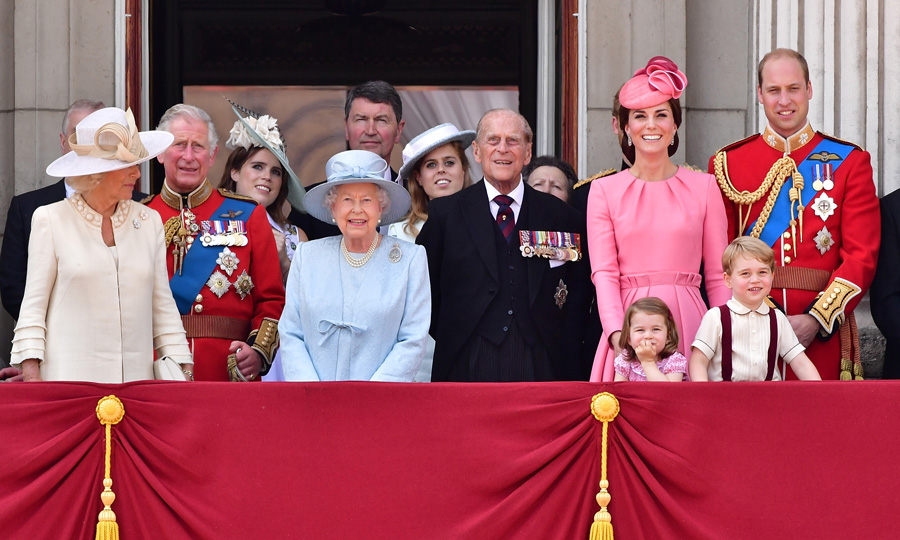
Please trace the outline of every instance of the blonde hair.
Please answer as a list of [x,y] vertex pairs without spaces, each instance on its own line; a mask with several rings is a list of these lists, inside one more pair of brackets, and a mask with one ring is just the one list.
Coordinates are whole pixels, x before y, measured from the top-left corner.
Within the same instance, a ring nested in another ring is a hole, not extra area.
[[660,299],[656,297],[646,297],[636,301],[629,306],[625,312],[623,326],[619,339],[619,345],[622,349],[624,358],[633,361],[637,359],[635,352],[629,341],[631,326],[631,320],[636,312],[653,315],[662,315],[666,322],[667,330],[666,344],[660,354],[660,358],[667,358],[676,351],[679,341],[679,335],[671,312],[667,305]]
[[82,193],[89,192],[97,186],[108,173],[106,172],[91,174],[81,176],[67,177],[65,181],[76,193]]
[[[426,221],[428,216],[427,210],[429,198],[417,179],[426,156],[423,156],[415,165],[412,172],[407,180],[407,186],[411,199],[410,211],[403,219],[403,230],[408,234],[414,237],[418,235],[419,231],[415,224],[419,220]],[[456,150],[460,164],[464,172],[463,184],[462,189],[471,186],[472,182],[469,170],[469,163],[466,154],[466,149],[460,141],[451,141],[449,144]]]
[[724,273],[731,274],[733,270],[733,265],[736,258],[740,257],[756,259],[769,267],[770,270],[774,271],[775,264],[774,257],[774,252],[771,247],[764,242],[754,237],[748,236],[740,236],[731,242],[724,251],[722,257],[722,265]]

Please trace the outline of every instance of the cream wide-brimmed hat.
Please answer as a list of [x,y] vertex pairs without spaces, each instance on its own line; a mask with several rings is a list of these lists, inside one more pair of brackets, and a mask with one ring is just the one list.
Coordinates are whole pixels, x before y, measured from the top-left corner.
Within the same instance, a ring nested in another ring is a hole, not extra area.
[[69,137],[69,144],[72,150],[49,165],[46,170],[47,175],[55,177],[75,177],[114,171],[126,168],[145,162],[164,152],[174,142],[174,136],[170,133],[158,130],[142,132],[138,132],[130,107],[127,111],[114,107],[108,107],[96,111],[87,116],[76,126],[75,133]]
[[403,186],[393,181],[383,179],[388,166],[385,160],[376,154],[363,150],[347,150],[339,153],[330,158],[326,165],[327,181],[308,191],[303,200],[303,205],[309,214],[326,223],[332,223],[332,210],[323,205],[329,191],[336,186],[357,183],[371,183],[386,190],[390,200],[390,206],[382,213],[381,222],[386,225],[398,221],[409,212],[411,201],[409,193]]
[[416,164],[430,152],[446,144],[456,141],[461,143],[464,151],[472,143],[476,136],[476,132],[471,130],[461,131],[452,123],[444,123],[429,129],[413,138],[404,148],[402,154],[404,162],[398,173],[400,179],[407,180],[412,174]]

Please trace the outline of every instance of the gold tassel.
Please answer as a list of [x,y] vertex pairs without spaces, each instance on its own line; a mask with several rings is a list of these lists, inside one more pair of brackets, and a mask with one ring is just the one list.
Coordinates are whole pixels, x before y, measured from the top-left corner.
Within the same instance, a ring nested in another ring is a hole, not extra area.
[[607,454],[608,424],[615,419],[619,412],[619,404],[616,398],[610,393],[604,392],[593,396],[591,404],[591,412],[596,419],[603,423],[601,455],[601,471],[600,492],[596,495],[596,499],[601,508],[595,515],[590,531],[589,540],[614,540],[613,527],[611,521],[611,515],[608,510],[611,497],[608,491],[609,484],[607,478]]
[[840,363],[840,375],[839,379],[843,381],[847,381],[852,380],[851,372],[852,364],[849,359],[845,358],[841,358]]
[[104,488],[101,497],[104,507],[98,517],[95,540],[119,540],[118,526],[116,522],[116,517],[111,507],[115,499],[115,495],[111,488],[112,484],[111,473],[111,427],[121,421],[124,416],[124,407],[121,401],[113,395],[102,397],[96,408],[96,414],[101,424],[105,426],[105,473],[103,483]]

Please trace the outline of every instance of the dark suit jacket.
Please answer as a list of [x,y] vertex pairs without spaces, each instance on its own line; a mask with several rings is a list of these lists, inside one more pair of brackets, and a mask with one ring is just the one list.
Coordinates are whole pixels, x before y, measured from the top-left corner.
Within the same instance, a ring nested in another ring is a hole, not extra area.
[[[429,206],[429,216],[416,241],[426,248],[432,289],[432,315],[431,334],[436,340],[433,369],[434,380],[445,379],[463,346],[474,333],[480,320],[497,293],[499,281],[494,229],[497,224],[491,214],[483,180],[453,195],[432,200]],[[589,299],[589,266],[587,261],[569,262],[552,269],[547,259],[534,257],[527,259],[528,299],[532,318],[540,333],[539,337],[554,362],[558,362],[558,372],[562,378],[576,378],[579,353]],[[582,246],[585,242],[583,219],[577,211],[557,198],[537,191],[526,185],[517,225],[520,230],[533,230],[578,232],[582,234]],[[562,309],[556,305],[556,295],[560,280],[567,284],[568,298]]]
[[[33,212],[39,207],[63,200],[66,194],[64,179],[49,186],[14,196],[10,202],[0,255],[0,294],[4,308],[14,319],[18,318],[19,312],[25,289],[29,238],[30,238]],[[131,197],[136,201],[142,200],[147,195],[135,190]]]
[[[313,240],[331,236],[337,236],[341,234],[339,228],[335,225],[323,222],[306,213],[301,213],[293,209],[287,219],[293,224],[302,229],[309,239]],[[326,183],[324,182],[319,182],[306,187],[307,192],[314,188]],[[398,173],[391,168],[391,175],[392,179],[396,180]]]
[[871,304],[871,310],[875,323],[886,339],[886,346],[883,371],[883,379],[900,379],[900,273],[898,269],[900,265],[900,189],[881,199],[881,241],[876,272],[869,291]]

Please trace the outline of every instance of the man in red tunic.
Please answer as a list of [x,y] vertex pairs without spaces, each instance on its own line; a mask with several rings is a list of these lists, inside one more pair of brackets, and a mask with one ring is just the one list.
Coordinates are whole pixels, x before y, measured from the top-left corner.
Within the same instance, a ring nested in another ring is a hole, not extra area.
[[284,306],[284,292],[276,247],[264,208],[250,199],[212,188],[207,178],[207,173],[217,154],[217,136],[209,115],[197,107],[181,104],[172,107],[163,115],[158,129],[172,133],[176,137],[169,149],[157,158],[165,166],[166,178],[160,194],[153,197],[146,204],[160,213],[165,224],[168,266],[171,286],[194,356],[195,380],[225,381],[230,380],[257,380],[268,371],[278,345],[277,323]]
[[765,55],[758,67],[758,101],[763,105],[768,122],[764,131],[723,148],[710,160],[709,169],[716,176],[723,193],[729,224],[729,238],[748,234],[766,241],[776,252],[776,267],[772,298],[784,308],[794,330],[823,379],[862,379],[863,373],[859,358],[858,338],[853,310],[873,280],[880,238],[879,204],[874,186],[870,155],[860,147],[813,130],[807,119],[812,90],[806,61],[798,52],[788,49],[776,49]]

